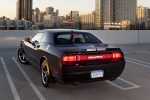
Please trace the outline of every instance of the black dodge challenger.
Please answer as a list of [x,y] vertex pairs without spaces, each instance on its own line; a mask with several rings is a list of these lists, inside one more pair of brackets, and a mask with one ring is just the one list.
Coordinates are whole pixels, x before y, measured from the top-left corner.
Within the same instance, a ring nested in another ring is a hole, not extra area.
[[77,30],[63,29],[54,29],[48,30],[41,30],[39,31],[31,38],[28,37],[21,41],[20,48],[18,51],[18,60],[23,64],[30,64],[40,69],[41,73],[41,80],[44,87],[48,87],[50,83],[51,84],[55,84],[57,82],[65,84],[69,84],[76,85],[80,83],[87,82],[92,82],[104,80],[108,80],[112,81],[119,77],[123,71],[125,66],[125,62],[124,55],[120,48],[109,46],[108,45],[101,42],[100,40],[90,33]]

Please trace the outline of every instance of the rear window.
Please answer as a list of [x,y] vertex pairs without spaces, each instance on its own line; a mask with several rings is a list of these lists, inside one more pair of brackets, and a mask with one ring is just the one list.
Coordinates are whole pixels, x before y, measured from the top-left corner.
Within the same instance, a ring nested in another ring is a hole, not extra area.
[[93,35],[89,33],[72,33],[70,32],[66,33],[62,32],[64,33],[55,33],[54,36],[54,43],[59,45],[60,44],[81,44],[96,43],[100,43],[102,42]]

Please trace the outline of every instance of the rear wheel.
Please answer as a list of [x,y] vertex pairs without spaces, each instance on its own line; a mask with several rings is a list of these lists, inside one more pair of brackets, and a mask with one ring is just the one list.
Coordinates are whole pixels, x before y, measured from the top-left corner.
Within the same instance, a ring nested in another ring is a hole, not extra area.
[[49,66],[47,60],[44,60],[41,65],[41,78],[43,86],[46,88],[50,85],[48,84],[52,84],[52,75],[51,75]]
[[18,59],[20,62],[20,63],[24,64],[28,64],[27,57],[26,56],[23,48],[20,48],[18,51]]

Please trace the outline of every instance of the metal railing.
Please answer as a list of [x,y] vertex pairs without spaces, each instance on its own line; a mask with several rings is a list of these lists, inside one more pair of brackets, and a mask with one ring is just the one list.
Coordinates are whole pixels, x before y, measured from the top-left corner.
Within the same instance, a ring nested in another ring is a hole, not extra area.
[[32,25],[34,24],[30,21],[26,21],[26,30],[39,30],[39,27],[36,25]]

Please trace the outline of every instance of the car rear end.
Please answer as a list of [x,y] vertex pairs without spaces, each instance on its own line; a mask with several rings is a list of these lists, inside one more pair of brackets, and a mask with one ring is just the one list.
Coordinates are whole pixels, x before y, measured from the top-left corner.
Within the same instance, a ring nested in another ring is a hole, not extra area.
[[124,55],[120,48],[113,47],[102,43],[100,40],[93,35],[89,33],[85,32],[77,31],[69,31],[65,32],[59,32],[54,34],[54,43],[56,48],[63,52],[63,53],[60,58],[60,65],[61,72],[60,76],[62,77],[63,82],[68,83],[77,83],[94,81],[105,80],[113,80],[120,76],[124,69],[125,65]]
[[62,69],[63,81],[67,83],[73,83],[80,82],[78,83],[85,82],[95,81],[104,80],[113,80],[120,76],[124,69],[125,65],[124,55],[120,49],[112,49],[112,52],[111,49],[106,49],[106,51],[90,52],[85,52],[87,51],[82,52],[70,53],[66,53],[62,56],[61,65]]

